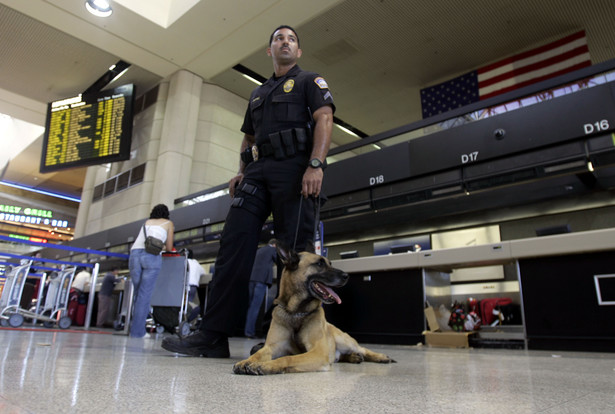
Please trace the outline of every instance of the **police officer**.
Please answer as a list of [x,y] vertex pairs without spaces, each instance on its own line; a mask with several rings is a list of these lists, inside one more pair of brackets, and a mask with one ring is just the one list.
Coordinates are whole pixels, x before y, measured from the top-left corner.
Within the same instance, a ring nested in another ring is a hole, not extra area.
[[269,215],[273,213],[275,237],[288,246],[294,246],[297,251],[309,249],[314,229],[314,204],[320,197],[325,159],[329,149],[335,107],[326,80],[317,74],[300,69],[297,62],[302,53],[296,32],[291,26],[279,26],[270,36],[267,54],[273,58],[274,75],[252,93],[241,130],[244,134],[239,172],[229,183],[230,194],[233,199],[224,227],[204,319],[198,331],[183,339],[166,337],[161,344],[164,349],[174,352],[196,356],[221,358],[230,356],[228,341],[241,317],[245,316],[248,299],[248,283],[262,227]]

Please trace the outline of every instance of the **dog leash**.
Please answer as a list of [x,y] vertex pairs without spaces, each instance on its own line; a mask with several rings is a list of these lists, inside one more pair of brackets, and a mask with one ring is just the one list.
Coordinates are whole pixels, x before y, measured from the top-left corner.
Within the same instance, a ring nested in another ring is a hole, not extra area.
[[[313,236],[312,241],[315,246],[317,232],[318,232],[319,223],[320,207],[320,196],[317,197],[309,196],[314,199],[314,223]],[[301,195],[300,199],[298,211],[297,222],[294,240],[292,249],[296,251],[296,246],[298,235],[300,225],[302,216],[301,217],[302,203],[303,198]]]
[[292,248],[293,251],[296,251],[296,246],[298,235],[299,228],[301,220],[301,213],[303,196],[300,196],[300,200],[299,205],[296,228],[294,240]]

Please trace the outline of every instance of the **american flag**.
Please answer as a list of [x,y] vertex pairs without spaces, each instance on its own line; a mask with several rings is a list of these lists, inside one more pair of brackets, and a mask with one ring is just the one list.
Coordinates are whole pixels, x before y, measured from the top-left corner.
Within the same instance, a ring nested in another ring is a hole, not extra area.
[[538,82],[592,65],[586,39],[585,31],[581,31],[540,47],[510,57],[465,74],[453,79],[421,90],[422,113],[425,118],[457,108]]

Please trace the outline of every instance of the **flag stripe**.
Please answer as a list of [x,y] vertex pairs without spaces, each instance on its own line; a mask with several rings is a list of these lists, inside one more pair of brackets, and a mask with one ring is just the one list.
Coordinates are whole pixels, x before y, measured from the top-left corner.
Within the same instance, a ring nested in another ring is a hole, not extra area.
[[562,61],[558,61],[548,65],[537,65],[528,72],[514,72],[505,78],[499,79],[494,83],[489,82],[483,83],[479,82],[479,94],[482,100],[484,96],[500,89],[507,88],[513,85],[519,85],[523,83],[527,85],[533,82],[538,82],[538,79],[546,79],[549,77],[557,76],[556,73],[561,75],[561,71],[569,67],[575,67],[582,68],[590,65],[589,53],[573,57]]
[[[510,64],[514,62],[522,61],[537,55],[542,55],[549,52],[549,51],[566,45],[572,43],[577,47],[581,44],[586,44],[585,31],[580,31],[576,33],[558,40],[546,45],[515,55],[478,69],[479,75],[499,68]],[[576,43],[576,41],[581,40],[580,44]]]
[[561,75],[586,67],[591,66],[591,63],[587,62],[583,62],[576,65],[568,67],[564,69],[555,72],[551,72],[545,75],[533,78],[529,80],[522,82],[488,93],[484,95],[480,94],[480,100],[487,99],[497,95],[530,85],[534,83],[549,79],[553,77]]
[[581,45],[579,47],[547,57],[548,56],[533,58],[533,62],[523,62],[515,63],[506,66],[506,72],[497,73],[494,71],[490,72],[486,75],[481,75],[479,71],[478,79],[481,85],[485,85],[485,86],[496,83],[504,79],[520,74],[526,73],[564,61],[580,55],[585,55],[589,56],[589,51],[587,45]]

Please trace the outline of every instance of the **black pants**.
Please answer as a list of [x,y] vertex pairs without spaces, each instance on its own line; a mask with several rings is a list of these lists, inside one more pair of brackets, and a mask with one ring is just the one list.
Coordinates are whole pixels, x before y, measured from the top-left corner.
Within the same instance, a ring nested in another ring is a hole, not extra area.
[[248,165],[244,174],[244,179],[238,188],[248,191],[236,191],[234,203],[227,216],[215,265],[215,271],[210,288],[210,295],[202,324],[201,330],[212,331],[232,336],[239,322],[246,314],[249,296],[248,292],[249,280],[262,228],[269,215],[273,214],[275,237],[288,246],[294,246],[297,251],[305,250],[313,240],[314,222],[314,203],[312,198],[301,200],[301,181],[307,167],[308,154],[301,154],[296,157],[284,160],[276,160],[272,158],[261,159]]

